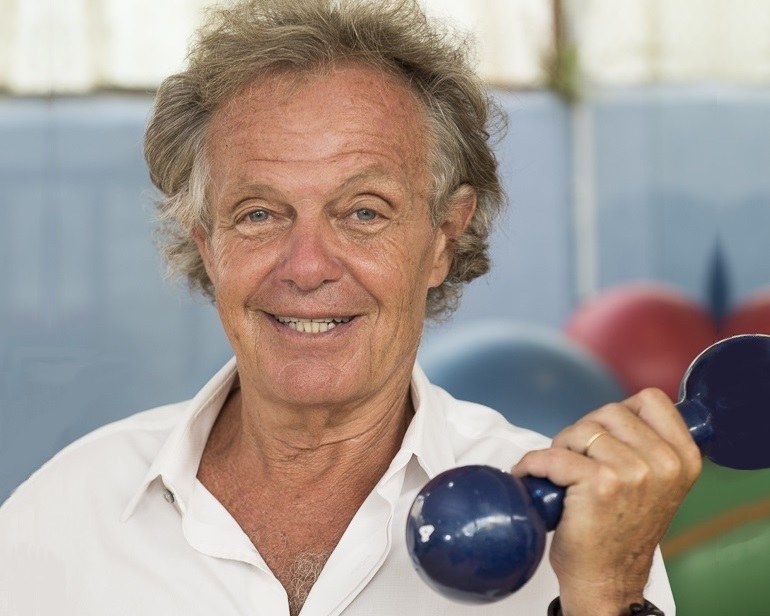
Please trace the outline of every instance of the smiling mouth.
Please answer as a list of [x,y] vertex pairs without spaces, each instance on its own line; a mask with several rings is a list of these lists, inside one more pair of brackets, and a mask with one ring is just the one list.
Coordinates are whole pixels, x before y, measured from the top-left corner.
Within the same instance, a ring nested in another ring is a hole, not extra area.
[[308,319],[293,317],[280,316],[274,315],[274,318],[279,322],[298,332],[311,334],[322,333],[329,331],[339,325],[347,323],[351,321],[354,317],[338,317],[328,318]]

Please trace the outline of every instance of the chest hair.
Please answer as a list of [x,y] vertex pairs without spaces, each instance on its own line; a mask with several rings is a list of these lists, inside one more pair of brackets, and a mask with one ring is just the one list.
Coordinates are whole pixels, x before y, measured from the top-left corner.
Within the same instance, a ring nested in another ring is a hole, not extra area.
[[297,616],[329,557],[341,538],[363,499],[360,495],[353,499],[340,498],[341,494],[326,494],[324,499],[315,498],[308,502],[297,495],[293,498],[283,499],[275,495],[268,497],[229,490],[216,480],[206,486],[222,503],[249,538],[287,593],[291,616]]
[[329,555],[325,554],[318,554],[307,553],[297,555],[289,565],[287,578],[284,584],[288,597],[290,616],[297,616],[305,602],[311,589],[317,580]]

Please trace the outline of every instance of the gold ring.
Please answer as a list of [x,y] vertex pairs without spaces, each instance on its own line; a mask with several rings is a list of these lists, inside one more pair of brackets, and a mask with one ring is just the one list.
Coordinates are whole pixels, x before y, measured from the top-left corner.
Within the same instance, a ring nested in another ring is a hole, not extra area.
[[601,437],[608,434],[608,430],[601,430],[592,436],[588,440],[584,448],[583,455],[588,456],[589,450],[592,445]]

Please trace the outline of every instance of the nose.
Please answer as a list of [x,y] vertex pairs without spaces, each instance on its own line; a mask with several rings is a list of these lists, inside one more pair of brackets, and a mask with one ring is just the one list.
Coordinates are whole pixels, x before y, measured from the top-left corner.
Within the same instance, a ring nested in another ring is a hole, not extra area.
[[337,256],[334,231],[327,219],[315,219],[301,220],[297,218],[293,223],[286,248],[285,259],[282,266],[281,279],[302,291],[311,291],[320,287],[326,283],[337,281],[341,278],[343,270]]

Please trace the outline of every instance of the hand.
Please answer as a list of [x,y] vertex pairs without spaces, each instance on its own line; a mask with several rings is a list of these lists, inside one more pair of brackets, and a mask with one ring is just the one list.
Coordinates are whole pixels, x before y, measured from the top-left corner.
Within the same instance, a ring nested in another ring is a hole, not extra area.
[[[513,469],[513,475],[544,477],[567,488],[562,518],[551,544],[550,561],[559,581],[562,610],[566,616],[599,615],[618,616],[633,602],[641,602],[655,550],[681,502],[699,474],[702,466],[701,455],[676,407],[661,390],[646,389],[620,403],[610,404],[590,413],[555,436],[551,449],[528,452]],[[586,445],[599,433],[587,450]]]

